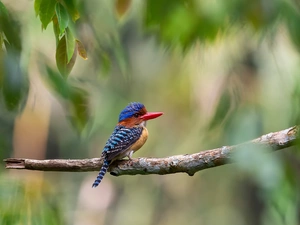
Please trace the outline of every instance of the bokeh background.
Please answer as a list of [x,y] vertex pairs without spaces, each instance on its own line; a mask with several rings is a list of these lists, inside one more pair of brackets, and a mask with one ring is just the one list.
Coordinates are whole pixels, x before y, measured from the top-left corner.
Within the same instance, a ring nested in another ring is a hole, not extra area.
[[[163,116],[148,123],[149,139],[145,145],[134,157],[163,157],[172,155],[193,153],[222,146],[240,143],[270,132],[281,130],[300,123],[300,6],[297,0],[227,0],[189,0],[159,1],[119,0],[59,1],[72,3],[80,18],[70,23],[74,36],[81,41],[87,52],[87,60],[77,57],[74,67],[67,78],[56,79],[59,74],[55,61],[56,41],[51,22],[43,31],[40,19],[36,16],[34,8],[37,1],[21,0],[2,0],[12,19],[7,25],[1,24],[1,30],[7,32],[2,37],[1,65],[0,124],[0,158],[17,157],[40,159],[67,158],[74,159],[99,157],[103,147],[117,122],[119,113],[129,102],[138,101],[144,103],[149,111],[164,111]],[[77,225],[112,224],[175,225],[179,224],[234,225],[300,225],[300,162],[299,145],[270,154],[270,150],[243,149],[232,157],[240,162],[198,172],[192,177],[185,174],[112,177],[108,173],[99,187],[95,189],[90,188],[98,172],[73,173],[6,170],[2,159],[0,163],[0,224],[72,224]],[[19,60],[5,56],[8,52],[3,43],[6,38],[21,44],[14,47]],[[64,90],[72,87],[73,95],[65,97]]]

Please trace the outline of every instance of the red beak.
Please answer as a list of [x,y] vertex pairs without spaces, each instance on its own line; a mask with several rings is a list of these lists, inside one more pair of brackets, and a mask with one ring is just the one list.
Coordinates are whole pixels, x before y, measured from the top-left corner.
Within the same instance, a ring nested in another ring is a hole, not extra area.
[[142,119],[146,121],[147,120],[153,119],[158,117],[164,114],[162,113],[164,112],[147,112],[147,113],[139,117]]

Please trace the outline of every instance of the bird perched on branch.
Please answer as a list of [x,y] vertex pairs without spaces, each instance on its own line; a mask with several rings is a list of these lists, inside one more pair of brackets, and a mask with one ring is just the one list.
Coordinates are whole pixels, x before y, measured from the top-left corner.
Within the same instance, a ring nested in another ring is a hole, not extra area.
[[143,146],[146,141],[148,137],[148,131],[146,127],[146,121],[152,119],[156,118],[162,115],[162,112],[147,112],[147,111],[144,105],[138,102],[133,102],[128,105],[124,110],[122,110],[119,116],[119,121],[118,123],[103,149],[101,157],[105,160],[100,171],[97,177],[92,186],[93,188],[98,186],[103,178],[107,171],[109,166],[114,160],[121,159],[127,156],[131,161],[132,154]]

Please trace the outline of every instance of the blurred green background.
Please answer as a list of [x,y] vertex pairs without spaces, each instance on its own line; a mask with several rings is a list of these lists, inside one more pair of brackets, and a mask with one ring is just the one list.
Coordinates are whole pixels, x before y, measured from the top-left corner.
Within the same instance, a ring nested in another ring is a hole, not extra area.
[[[138,101],[143,103],[149,111],[163,111],[165,115],[148,123],[149,139],[145,145],[134,157],[163,157],[172,155],[193,153],[208,149],[240,143],[270,132],[284,129],[300,123],[300,5],[298,1],[286,0],[226,0],[170,0],[117,0],[62,1],[46,0],[3,0],[0,6],[1,57],[0,74],[0,158],[19,157],[38,159],[65,158],[87,158],[100,157],[102,149],[117,122],[119,113],[129,102]],[[0,224],[72,224],[77,225],[112,224],[175,225],[179,224],[232,225],[300,225],[300,162],[299,145],[267,155],[271,150],[243,149],[233,156],[240,162],[198,172],[192,178],[185,174],[112,177],[108,173],[99,187],[95,189],[90,188],[98,172],[80,173],[69,173],[5,170],[3,161],[0,166]],[[65,44],[67,52],[60,52],[61,40],[69,38],[71,33],[82,44],[74,46],[80,56],[87,51],[87,57],[72,58],[74,45]],[[47,14],[47,10],[55,6],[56,14]]]

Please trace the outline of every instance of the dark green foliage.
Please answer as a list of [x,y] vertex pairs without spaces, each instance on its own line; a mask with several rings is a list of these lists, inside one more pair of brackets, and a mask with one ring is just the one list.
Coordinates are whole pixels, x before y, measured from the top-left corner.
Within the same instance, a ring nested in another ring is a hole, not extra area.
[[[71,24],[70,17],[74,22],[79,18],[79,14],[76,8],[76,3],[72,0],[67,0],[60,2],[53,0],[36,0],[34,5],[35,9],[36,15],[40,17],[43,29],[46,29],[49,23],[53,21],[53,27],[57,45],[56,50],[56,63],[59,70],[64,77],[67,77],[70,73],[75,63],[77,54],[77,46],[75,42],[75,39],[70,29]],[[84,49],[83,45],[81,42],[81,49]],[[84,51],[86,50],[81,50],[81,52]]]
[[75,51],[75,40],[71,32],[68,30],[63,37],[59,40],[56,51],[56,63],[59,70],[62,75],[66,78],[70,73],[75,63],[76,57],[77,55],[77,51]]
[[56,0],[42,0],[36,4],[37,6],[35,7],[40,7],[36,9],[36,13],[39,15],[42,25],[43,29],[46,29],[48,25],[52,20],[53,17],[55,13],[55,10]]
[[[0,224],[5,224],[9,225],[16,224],[23,224],[27,223],[34,224],[47,224],[51,225],[60,224],[64,224],[63,220],[64,220],[62,212],[57,200],[57,196],[52,193],[45,187],[41,193],[39,185],[35,186],[33,183],[29,186],[24,183],[10,180],[0,174],[1,181],[0,188],[0,207],[1,209]],[[15,207],[11,208],[10,209],[9,205],[12,201]],[[32,213],[25,213],[30,211]]]
[[26,88],[27,84],[26,80],[25,82],[25,77],[20,67],[20,59],[18,54],[13,52],[11,52],[4,57],[4,62],[2,86],[2,92],[4,97],[6,108],[10,111],[17,109],[20,107],[21,100],[24,96],[25,98],[25,93],[24,89]]
[[78,7],[76,3],[76,0],[63,0],[62,3],[66,8],[73,21],[75,21],[79,19],[80,17],[78,10]]
[[55,8],[55,10],[57,18],[60,31],[60,35],[63,34],[63,33],[68,26],[69,22],[69,17],[68,13],[64,7],[63,5],[58,2],[57,1]]
[[59,74],[54,71],[49,67],[47,67],[47,80],[50,84],[53,91],[62,99],[66,109],[68,111],[70,121],[76,130],[80,132],[84,129],[89,119],[88,100],[89,94],[82,88],[72,85]]
[[[32,116],[32,121],[37,127],[44,125],[47,132],[47,150],[43,157],[64,158],[98,157],[118,118],[119,110],[130,101],[142,101],[149,111],[164,111],[165,115],[157,122],[149,123],[149,140],[136,157],[142,156],[161,157],[178,154],[188,154],[229,144],[236,144],[272,131],[280,130],[300,123],[300,88],[298,57],[293,48],[300,50],[300,9],[297,1],[273,0],[175,0],[119,1],[36,0],[25,2],[33,10],[27,13],[28,8],[15,10],[11,3],[6,6],[0,1],[0,157],[10,157],[18,144],[26,148],[25,140],[14,141],[14,123],[27,98],[29,86],[27,75],[30,71],[30,97],[26,109],[26,113],[35,107],[34,98],[41,93],[49,97],[44,115]],[[12,182],[6,178],[17,175],[1,171],[6,177],[0,177],[0,224],[72,224],[76,223],[115,224],[220,224],[224,225],[271,224],[299,224],[299,151],[300,145],[271,154],[267,149],[243,149],[237,154],[232,156],[238,163],[204,171],[192,177],[180,174],[172,176],[138,176],[114,178],[109,177],[95,193],[90,191],[89,174],[44,173],[40,181],[44,186],[26,180],[25,184]],[[29,123],[18,135],[22,138],[31,128]],[[34,134],[31,143],[40,141]],[[204,67],[208,65],[215,68],[211,71]],[[219,54],[226,59],[220,63]],[[39,124],[39,116],[46,119]],[[38,173],[33,171],[32,176],[36,177]],[[55,182],[47,183],[52,177]],[[31,18],[34,11],[37,18]]]
[[6,108],[10,111],[16,110],[20,111],[27,97],[28,85],[25,72],[21,70],[20,59],[22,50],[21,35],[21,28],[18,22],[12,18],[12,17],[5,7],[1,1],[0,4],[0,42],[1,46],[5,47],[6,53],[3,48],[0,51],[1,64],[0,65],[0,90],[1,88]]

